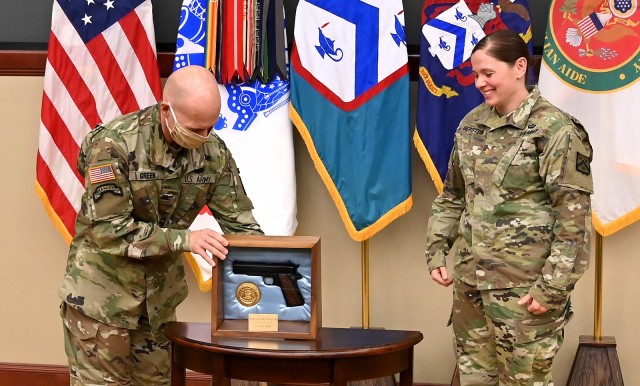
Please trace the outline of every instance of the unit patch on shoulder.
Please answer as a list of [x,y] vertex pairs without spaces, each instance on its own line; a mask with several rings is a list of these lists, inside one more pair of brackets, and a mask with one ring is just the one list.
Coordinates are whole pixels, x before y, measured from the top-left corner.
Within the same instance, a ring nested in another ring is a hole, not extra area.
[[118,196],[122,197],[123,193],[122,188],[114,184],[107,184],[99,186],[94,190],[93,197],[94,202],[98,202],[106,193],[111,193]]
[[103,165],[95,166],[89,168],[88,172],[90,183],[94,184],[107,181],[115,180],[115,175],[111,164],[107,164]]
[[588,175],[590,174],[590,158],[584,155],[579,152],[577,152],[576,159],[576,170],[583,174]]

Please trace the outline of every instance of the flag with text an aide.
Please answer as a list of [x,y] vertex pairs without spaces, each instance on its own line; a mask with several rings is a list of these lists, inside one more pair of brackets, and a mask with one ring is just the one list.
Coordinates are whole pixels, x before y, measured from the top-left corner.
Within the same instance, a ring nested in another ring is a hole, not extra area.
[[368,239],[410,209],[412,205],[410,163],[409,93],[408,61],[402,0],[371,2],[355,0],[301,0],[297,5],[291,73],[291,116],[305,142],[316,168],[330,193],[350,236],[357,241]]
[[594,184],[592,199],[594,228],[603,236],[608,236],[640,219],[640,153],[637,148],[640,143],[640,116],[637,112],[640,101],[640,12],[637,0],[577,1],[551,1],[539,82],[541,93],[555,105],[577,118],[588,132],[593,149],[591,168]]
[[[295,167],[293,147],[293,130],[289,115],[289,79],[280,79],[279,59],[259,61],[256,72],[261,74],[256,79],[237,84],[231,83],[219,85],[222,103],[220,117],[214,128],[215,133],[223,140],[231,151],[240,170],[244,187],[254,206],[253,214],[265,234],[286,236],[293,235],[297,227],[297,212]],[[237,45],[239,50],[254,50],[246,47],[247,42],[238,41],[223,32],[212,35],[212,31],[219,31],[219,23],[227,18],[215,2],[204,0],[183,0],[174,70],[186,65],[199,65],[214,69],[216,64],[227,61],[226,52],[235,50],[230,48],[215,52],[220,46],[220,39],[227,39],[226,46]],[[271,58],[278,56],[286,57],[286,45],[280,37],[278,43],[268,39],[284,35],[284,23],[280,24],[278,34],[271,31],[279,26],[267,22],[261,23],[258,32],[264,45],[264,57]],[[188,261],[194,272],[201,290],[208,291],[211,287],[211,266],[198,254],[187,254]],[[220,231],[212,213],[204,207],[191,229],[195,230],[207,227]],[[254,9],[262,11],[260,15],[269,20],[279,18],[272,15],[274,8],[264,7],[261,0]],[[281,2],[271,1],[280,5],[280,14],[283,10]],[[278,47],[284,52],[271,52]],[[232,12],[232,7],[227,7],[226,11]],[[254,20],[248,24],[258,25]],[[262,83],[259,79],[265,79],[267,83]],[[256,52],[263,51],[255,47]]]
[[45,73],[36,168],[36,191],[52,220],[67,242],[71,240],[84,189],[84,180],[77,170],[76,165],[80,144],[87,133],[100,122],[107,122],[119,116],[156,103],[161,97],[161,83],[157,64],[151,0],[98,0],[78,1],[58,0],[53,3],[52,19]]
[[449,157],[453,147],[454,133],[459,123],[468,112],[485,100],[474,84],[475,79],[469,59],[473,48],[481,38],[495,30],[508,29],[518,32],[532,51],[531,34],[531,22],[527,0],[493,0],[489,2],[476,0],[425,0],[422,12],[422,20],[416,130],[414,134],[414,143],[435,185],[438,192],[442,192],[443,184],[447,171]]

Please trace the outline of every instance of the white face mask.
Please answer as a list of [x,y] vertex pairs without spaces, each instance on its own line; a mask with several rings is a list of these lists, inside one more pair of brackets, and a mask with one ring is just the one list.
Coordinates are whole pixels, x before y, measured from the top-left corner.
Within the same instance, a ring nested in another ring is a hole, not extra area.
[[189,149],[194,149],[200,146],[208,140],[209,136],[202,136],[196,133],[181,125],[177,120],[175,113],[170,104],[169,103],[169,108],[174,120],[174,125],[173,130],[169,125],[168,120],[169,119],[165,118],[165,122],[172,138],[178,145],[184,148]]

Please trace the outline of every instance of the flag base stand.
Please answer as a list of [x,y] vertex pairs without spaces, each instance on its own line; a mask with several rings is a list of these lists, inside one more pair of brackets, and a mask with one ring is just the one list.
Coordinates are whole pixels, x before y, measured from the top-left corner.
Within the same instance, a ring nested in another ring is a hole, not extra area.
[[578,349],[573,364],[567,386],[582,386],[586,385],[599,386],[623,386],[624,384],[617,353],[615,337],[602,337],[597,340],[592,336],[580,336]]

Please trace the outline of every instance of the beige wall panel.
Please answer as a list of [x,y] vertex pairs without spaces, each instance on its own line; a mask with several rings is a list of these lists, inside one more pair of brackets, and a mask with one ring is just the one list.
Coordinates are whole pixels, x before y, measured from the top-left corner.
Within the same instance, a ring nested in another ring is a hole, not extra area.
[[[0,268],[0,304],[2,311],[0,326],[0,362],[18,362],[40,364],[65,364],[65,359],[58,308],[57,287],[64,270],[67,247],[48,218],[34,191],[35,168],[43,77],[0,77],[0,132],[2,136],[0,206],[2,217]],[[413,210],[370,239],[370,326],[380,328],[421,330],[425,338],[416,348],[415,382],[445,383],[450,380],[454,365],[451,331],[446,325],[450,311],[451,290],[433,284],[426,271],[423,253],[428,214],[436,191],[414,149],[413,154]],[[362,324],[360,245],[349,238],[336,209],[318,175],[300,137],[295,134],[299,221],[298,235],[320,235],[322,242],[322,266],[323,326],[354,327]],[[640,336],[636,321],[640,318],[636,297],[640,287],[637,276],[640,271],[640,224],[634,224],[604,240],[604,309],[603,334],[616,337],[625,384],[640,384],[640,369],[637,365]],[[566,383],[577,348],[579,335],[591,335],[593,331],[593,265],[578,285],[574,295],[575,317],[566,330],[566,341],[553,367],[558,386]],[[209,295],[198,290],[188,268],[191,294],[178,311],[179,319],[185,321],[209,321]]]

